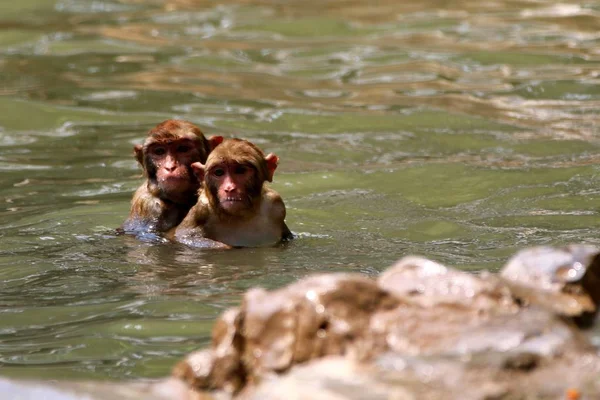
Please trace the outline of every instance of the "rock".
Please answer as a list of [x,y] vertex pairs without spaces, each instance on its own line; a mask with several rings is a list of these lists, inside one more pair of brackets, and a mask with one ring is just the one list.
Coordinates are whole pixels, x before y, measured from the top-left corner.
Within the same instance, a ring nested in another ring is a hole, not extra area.
[[515,311],[518,307],[509,289],[497,277],[487,273],[477,275],[446,267],[433,261],[421,257],[409,256],[403,258],[380,275],[378,282],[380,287],[401,298],[406,299],[426,307],[431,307],[446,304],[461,305],[483,311],[499,308],[504,308]]
[[[305,399],[328,400],[492,400],[528,399],[532,400],[555,399],[600,399],[600,383],[597,378],[600,372],[599,358],[590,354],[573,353],[559,357],[550,363],[540,363],[534,368],[516,368],[512,365],[498,365],[476,357],[458,358],[439,356],[409,356],[387,351],[370,363],[359,363],[342,356],[330,356],[293,367],[290,371],[282,375],[271,375],[255,387],[251,387],[238,397],[243,400],[301,400]],[[580,397],[567,397],[567,394],[576,394]]]
[[341,356],[329,356],[293,368],[290,373],[282,376],[268,376],[260,385],[239,396],[245,400],[303,400],[307,399],[316,400],[375,400],[392,399],[401,400],[405,399],[418,400],[411,392],[400,385],[392,386],[383,382],[378,382],[372,367],[351,361]]
[[374,281],[360,275],[340,274],[310,276],[288,287],[271,293],[264,291],[250,291],[244,298],[242,307],[245,311],[245,320],[244,324],[246,343],[245,364],[252,369],[283,371],[295,364],[326,355],[344,354],[352,348],[358,357],[368,357],[369,354],[362,354],[362,349],[367,349],[367,353],[374,351],[383,344],[374,342],[368,329],[370,319],[377,311],[391,309],[399,303],[397,299],[378,287]]
[[523,250],[513,256],[501,271],[500,276],[506,280],[515,296],[525,304],[536,304],[549,309],[561,315],[572,317],[580,317],[576,321],[581,324],[590,324],[593,317],[597,311],[600,300],[600,267],[599,250],[593,246],[585,245],[571,245],[562,248],[544,247],[537,247]]
[[245,295],[240,309],[228,312],[218,321],[213,333],[213,344],[210,350],[192,354],[174,369],[174,375],[184,380],[197,389],[208,390],[217,388],[233,393],[239,390],[243,385],[257,381],[270,373],[281,373],[296,364],[320,357],[350,353],[358,359],[364,359],[385,349],[385,340],[379,336],[373,336],[369,330],[370,320],[377,311],[393,309],[400,301],[382,289],[372,280],[360,275],[344,274],[311,276],[285,288],[271,292],[260,289],[249,290]]
[[456,270],[420,257],[405,257],[375,280],[356,274],[333,274],[312,276],[278,290],[252,289],[246,293],[239,308],[227,311],[215,324],[211,348],[191,354],[175,368],[174,375],[195,390],[196,395],[211,395],[221,399],[424,399],[558,399],[582,394],[590,398],[600,398],[600,356],[569,318],[595,314],[600,293],[596,249],[589,246],[570,246],[562,249],[538,248],[518,253],[507,265],[500,276],[488,273],[472,274]]
[[239,390],[245,383],[246,373],[241,361],[242,353],[244,344],[242,336],[240,309],[234,308],[228,310],[218,319],[212,332],[213,338],[211,349],[202,350],[189,354],[184,361],[177,364],[173,371],[173,376],[180,378],[196,389],[221,389],[228,393],[233,393]]
[[549,357],[576,348],[588,348],[587,340],[569,324],[545,310],[537,308],[527,308],[515,313],[479,313],[469,308],[452,306],[425,307],[402,305],[393,310],[375,314],[370,327],[374,335],[385,338],[388,349],[401,354],[412,355],[422,355],[469,356],[492,351],[520,353],[526,352]]

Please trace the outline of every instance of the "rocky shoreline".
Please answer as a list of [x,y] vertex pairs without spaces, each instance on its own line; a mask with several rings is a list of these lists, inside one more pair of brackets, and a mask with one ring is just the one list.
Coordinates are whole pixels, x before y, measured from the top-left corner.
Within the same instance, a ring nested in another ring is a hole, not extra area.
[[471,400],[498,399],[558,399],[579,400],[600,398],[600,357],[590,338],[600,300],[600,249],[585,245],[571,245],[563,248],[540,247],[523,250],[510,259],[498,274],[462,272],[420,257],[405,257],[375,278],[357,274],[326,274],[311,276],[278,290],[251,289],[245,294],[239,307],[227,310],[214,324],[211,347],[190,354],[173,368],[173,377],[155,383],[129,384],[65,383],[51,386],[0,380],[0,391],[24,396],[34,388],[57,391],[52,399],[107,398],[183,399],[455,399]]

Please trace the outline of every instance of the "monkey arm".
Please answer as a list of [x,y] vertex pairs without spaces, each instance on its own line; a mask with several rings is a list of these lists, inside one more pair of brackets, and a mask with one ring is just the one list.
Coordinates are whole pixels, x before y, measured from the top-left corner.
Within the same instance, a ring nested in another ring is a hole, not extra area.
[[211,239],[206,236],[204,228],[210,215],[210,205],[199,200],[197,204],[192,207],[186,216],[176,229],[170,232],[169,236],[179,242],[192,247],[202,248],[223,249],[231,248],[231,246],[225,244]]
[[145,182],[136,191],[132,200],[130,214],[126,221],[122,224],[122,229],[127,233],[165,232],[175,227],[180,222],[184,215],[182,213],[188,210],[182,210],[180,205],[178,205],[164,201],[152,194]]
[[133,197],[129,216],[122,226],[122,229],[126,232],[132,233],[130,232],[152,231],[156,230],[158,218],[162,212],[162,208],[159,200],[152,196],[148,190],[146,183],[143,183],[136,191]]
[[187,245],[191,247],[209,249],[230,249],[233,247],[226,244],[210,239],[202,237],[185,236],[181,237],[177,237],[177,241],[183,244]]

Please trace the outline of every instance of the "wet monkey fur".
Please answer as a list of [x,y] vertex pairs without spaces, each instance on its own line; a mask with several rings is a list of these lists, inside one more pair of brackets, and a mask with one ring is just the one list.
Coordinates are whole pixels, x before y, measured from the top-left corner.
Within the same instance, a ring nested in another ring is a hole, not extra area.
[[213,136],[207,139],[197,126],[187,121],[169,119],[159,124],[149,131],[143,144],[134,146],[135,157],[142,168],[146,179],[134,194],[131,204],[130,214],[121,228],[126,232],[134,233],[147,232],[165,232],[177,226],[196,202],[200,183],[194,175],[191,165],[196,162],[205,162],[210,152],[224,140],[221,136]]
[[286,211],[284,203],[279,194],[264,183],[272,181],[279,159],[275,154],[265,155],[260,149],[249,141],[238,139],[230,139],[224,141],[211,152],[205,164],[198,162],[191,164],[195,174],[202,183],[197,202],[174,232],[175,240],[194,246],[205,247],[251,247],[272,245],[291,238],[292,235],[285,222]]

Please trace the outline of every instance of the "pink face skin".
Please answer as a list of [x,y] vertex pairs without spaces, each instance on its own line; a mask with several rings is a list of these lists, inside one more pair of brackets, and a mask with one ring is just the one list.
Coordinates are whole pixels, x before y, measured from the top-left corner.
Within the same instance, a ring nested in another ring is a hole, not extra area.
[[173,142],[161,143],[156,143],[151,145],[148,150],[151,158],[157,168],[156,175],[157,181],[160,188],[167,195],[171,193],[176,194],[182,193],[197,188],[197,180],[190,172],[189,165],[199,159],[199,153],[193,141],[184,139],[180,139]]
[[248,192],[248,187],[253,184],[254,176],[255,172],[253,168],[242,164],[232,163],[222,163],[212,167],[209,173],[212,184],[218,188],[217,195],[221,209],[229,214],[233,215],[238,214],[248,209],[251,204],[251,198]]

